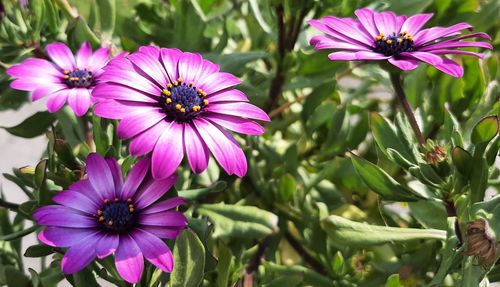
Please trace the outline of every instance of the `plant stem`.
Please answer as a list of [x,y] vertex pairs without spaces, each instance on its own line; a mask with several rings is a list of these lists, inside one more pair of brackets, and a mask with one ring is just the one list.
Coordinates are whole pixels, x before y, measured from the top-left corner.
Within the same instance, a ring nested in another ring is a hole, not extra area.
[[327,273],[322,264],[315,258],[306,250],[302,247],[301,243],[288,231],[285,232],[285,237],[290,244],[294,249],[304,260],[306,262],[318,273],[322,275],[327,275]]
[[246,268],[245,273],[243,280],[243,286],[246,287],[250,287],[254,286],[253,281],[255,275],[266,250],[271,240],[271,236],[267,236],[269,237],[264,238],[262,242],[259,244],[257,252],[248,264]]
[[40,227],[36,225],[35,225],[31,227],[30,228],[13,233],[1,236],[0,237],[0,241],[9,241],[18,239],[27,235],[35,231]]
[[409,103],[404,91],[402,84],[402,78],[400,73],[390,72],[389,73],[392,85],[399,100],[402,105],[403,109],[409,120],[411,126],[420,145],[424,147],[426,140],[419,127],[414,114],[411,106]]
[[2,199],[0,199],[0,207],[3,207],[12,211],[18,212],[19,204],[15,204],[15,203],[8,202]]

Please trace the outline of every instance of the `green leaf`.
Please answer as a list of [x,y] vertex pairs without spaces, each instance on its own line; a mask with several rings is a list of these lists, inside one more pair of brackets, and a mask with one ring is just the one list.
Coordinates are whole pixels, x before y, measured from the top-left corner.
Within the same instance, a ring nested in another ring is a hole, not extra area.
[[293,176],[287,173],[283,175],[280,179],[279,184],[279,191],[280,199],[284,202],[288,202],[293,199],[293,195],[294,195],[296,189],[296,185],[295,180]]
[[467,177],[471,174],[472,170],[472,166],[471,163],[473,160],[472,155],[471,155],[465,150],[460,147],[457,146],[452,149],[451,157],[454,164],[458,171],[463,175]]
[[416,160],[412,153],[411,149],[401,141],[400,137],[393,126],[389,121],[379,114],[375,113],[370,113],[370,125],[374,139],[384,154],[389,157],[387,153],[387,149],[391,148],[400,153],[403,158],[407,161],[412,163],[416,163]]
[[28,268],[29,273],[30,272],[32,284],[33,286],[31,287],[40,287],[41,285],[41,280],[40,276],[36,271],[31,268]]
[[251,239],[261,238],[277,231],[278,217],[274,214],[253,206],[229,205],[220,203],[218,204],[203,204],[196,210],[199,214],[207,216],[215,225],[214,237],[219,237],[226,238],[233,237]]
[[229,283],[229,277],[231,266],[234,262],[234,258],[231,253],[231,250],[221,241],[219,245],[218,263],[216,269],[217,278],[217,282],[216,287],[227,287]]
[[[333,284],[333,280],[303,266],[296,265],[294,266],[286,266],[280,265],[270,262],[266,261],[262,263],[265,268],[266,274],[270,273],[278,275],[279,277],[283,277],[298,276],[299,278],[303,278],[302,284],[300,286],[330,287],[335,285]],[[289,286],[288,284],[283,286]]]
[[204,188],[197,189],[185,190],[178,191],[179,196],[183,197],[189,201],[193,201],[198,199],[210,193],[215,193],[220,192],[226,189],[228,184],[224,181],[217,181],[211,186]]
[[351,157],[353,165],[358,174],[369,188],[380,195],[384,200],[403,201],[415,201],[423,198],[420,194],[410,189],[405,187],[400,184],[379,167],[360,157],[351,153],[352,157]]
[[26,119],[21,123],[15,126],[11,127],[2,127],[8,132],[13,135],[25,138],[32,138],[44,134],[51,125],[55,120],[55,116],[49,112],[43,111],[45,112],[38,112]]
[[115,27],[116,15],[116,0],[97,0],[97,6],[99,10],[101,30],[107,37],[111,37],[113,33]]
[[73,21],[68,29],[68,37],[72,46],[75,47],[79,47],[83,42],[88,41],[94,48],[100,45],[99,38],[95,34],[89,27],[85,19],[81,16],[77,16]]
[[359,247],[376,245],[388,243],[402,243],[419,239],[429,239],[446,240],[446,232],[442,230],[432,229],[401,228],[371,225],[364,223],[355,222],[336,215],[331,215],[321,222],[322,227],[336,244],[350,246]]
[[485,158],[475,158],[471,165],[472,170],[470,178],[471,198],[472,203],[483,201],[487,187],[488,183],[488,166],[487,162]]
[[37,226],[32,226],[32,227],[16,232],[0,236],[0,241],[10,241],[18,239],[27,235],[35,231],[40,227]]
[[6,266],[5,269],[6,279],[6,283],[7,287],[31,287],[31,280],[21,271],[20,271],[12,266]]
[[399,274],[393,274],[388,277],[385,287],[403,287],[402,283],[401,285]]
[[493,115],[492,116],[488,116],[482,119],[473,127],[471,135],[471,142],[475,145],[482,143],[486,143],[490,141],[497,135],[499,128],[499,120],[497,116]]
[[57,155],[59,160],[67,167],[72,170],[75,170],[79,168],[79,165],[74,154],[70,145],[65,141],[60,139],[56,139],[54,144],[54,148],[55,152]]
[[204,276],[205,253],[205,249],[202,243],[195,233],[186,228],[176,240],[175,246],[173,252],[174,256],[175,268],[171,274],[170,281],[172,287],[195,287],[199,286]]
[[92,272],[90,267],[88,267],[74,274],[73,275],[74,286],[77,287],[97,287],[101,286],[97,283],[96,278],[96,277]]
[[51,254],[55,252],[54,251],[52,247],[42,244],[38,244],[36,245],[35,245],[28,247],[24,254],[25,257],[43,257]]

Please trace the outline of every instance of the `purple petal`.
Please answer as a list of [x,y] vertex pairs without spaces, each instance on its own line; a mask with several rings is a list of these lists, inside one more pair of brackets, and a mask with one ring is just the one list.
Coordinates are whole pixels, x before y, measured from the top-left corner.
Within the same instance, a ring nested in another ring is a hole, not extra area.
[[139,52],[146,54],[147,54],[152,57],[156,59],[159,59],[160,54],[160,50],[158,47],[150,45],[151,46],[142,46],[139,48]]
[[150,163],[150,158],[146,157],[137,162],[128,174],[125,182],[122,189],[121,199],[125,200],[131,198],[136,192],[139,186],[143,181],[149,169]]
[[157,85],[150,81],[147,75],[142,75],[136,71],[133,65],[129,60],[125,58],[120,59],[111,61],[105,68],[105,72],[101,75],[100,80],[106,82],[110,82],[120,84],[124,86],[129,87],[141,92],[150,94],[150,95],[158,97],[161,93],[161,89]]
[[438,56],[431,53],[421,52],[415,51],[417,52],[406,52],[400,53],[400,56],[407,58],[413,58],[429,64],[432,65],[437,65],[441,63],[442,63],[442,58]]
[[75,228],[53,227],[47,227],[38,234],[38,239],[45,244],[54,247],[69,247],[76,244],[84,238],[99,232],[95,229],[83,228]]
[[105,199],[113,199],[116,197],[115,192],[114,180],[109,166],[106,161],[103,157],[96,153],[92,153],[88,155],[86,162],[86,169],[90,182],[95,190],[103,195]]
[[380,60],[387,59],[390,57],[383,54],[374,52],[363,51],[355,52],[356,60]]
[[141,279],[144,267],[144,259],[142,253],[140,249],[134,240],[127,234],[120,235],[120,240],[118,248],[115,255],[115,265],[118,272],[122,278],[126,281],[130,283],[138,283]]
[[411,35],[416,35],[417,31],[418,33],[425,23],[433,17],[433,16],[432,12],[428,14],[417,14],[410,17],[405,21],[401,28],[401,32],[406,32],[410,34]]
[[165,119],[165,113],[163,113],[159,107],[142,107],[134,113],[128,115],[120,121],[117,131],[118,136],[122,139],[127,139],[132,137],[148,129],[154,125],[161,121]]
[[173,239],[177,238],[180,233],[183,229],[177,227],[171,228],[162,227],[156,226],[146,226],[144,225],[140,227],[141,229],[153,234],[154,235],[163,238]]
[[201,82],[203,78],[204,79],[213,74],[214,74],[218,73],[220,69],[219,65],[213,63],[207,60],[203,60],[202,62],[202,66],[198,72],[194,80],[196,84],[197,83]]
[[403,15],[401,16],[397,16],[396,19],[396,33],[399,33],[397,32],[401,31],[401,29],[403,25],[407,19],[407,17]]
[[181,197],[175,197],[167,200],[156,203],[146,208],[141,211],[141,214],[151,214],[166,211],[174,208],[180,205],[182,205],[186,203],[185,199]]
[[49,112],[53,113],[58,111],[66,103],[69,92],[69,90],[68,89],[64,89],[49,95],[47,103],[47,108]]
[[87,68],[92,55],[92,49],[89,43],[90,42],[85,41],[81,46],[76,56],[76,66],[80,68]]
[[82,239],[79,243],[70,247],[62,259],[61,264],[61,268],[63,273],[68,274],[72,274],[77,272],[81,270],[89,264],[96,256],[95,247],[101,236],[97,234],[95,234]]
[[91,215],[96,213],[100,206],[81,193],[74,191],[63,191],[59,192],[53,197],[53,201],[59,204],[87,213]]
[[132,63],[138,67],[158,84],[163,87],[165,87],[169,81],[168,77],[164,69],[158,59],[154,58],[148,54],[137,52],[128,56]]
[[143,187],[136,195],[134,198],[134,204],[137,209],[141,209],[145,208],[153,203],[166,193],[176,182],[177,176],[173,175],[165,179],[157,180],[153,180],[147,187]]
[[41,75],[48,75],[50,79],[56,77],[62,79],[63,74],[54,64],[48,61],[43,59],[33,58],[28,58],[21,63],[10,67],[6,71],[6,73],[13,77],[20,78],[28,77],[35,78],[40,78]]
[[162,60],[165,69],[172,83],[177,80],[179,76],[178,73],[177,68],[178,62],[183,53],[178,49],[173,49],[161,48],[160,51],[160,56]]
[[241,80],[229,73],[220,72],[212,74],[205,79],[201,79],[201,83],[199,85],[202,90],[208,94],[211,94],[239,84],[241,83]]
[[154,148],[152,155],[152,174],[155,179],[163,179],[173,174],[181,162],[183,157],[183,135],[184,125],[172,122],[167,130],[165,130],[158,140]]
[[185,83],[194,82],[197,80],[197,75],[202,67],[202,59],[201,55],[197,53],[184,52],[180,58],[178,64],[178,71],[179,77],[181,77]]
[[328,58],[333,61],[339,60],[340,61],[346,61],[357,60],[355,52],[334,52],[329,54],[328,53]]
[[359,27],[354,23],[346,21],[348,19],[342,19],[332,16],[327,16],[322,19],[324,24],[329,28],[334,31],[345,36],[350,38],[358,42],[371,46],[374,41],[373,36],[375,35],[369,35],[366,31],[358,29]]
[[395,66],[405,71],[408,71],[416,69],[418,66],[418,61],[411,59],[406,58],[404,59],[395,59],[394,57],[390,57],[388,61]]
[[67,88],[68,87],[64,84],[57,84],[53,83],[48,85],[39,87],[34,90],[31,95],[32,97],[32,101],[35,101],[41,98],[52,94],[53,93],[60,91]]
[[208,111],[221,114],[230,115],[252,119],[255,119],[269,122],[270,120],[269,116],[265,112],[259,108],[251,104],[242,102],[229,102],[227,103],[211,103],[205,108],[207,112]]
[[444,43],[439,43],[433,44],[420,48],[419,51],[431,51],[437,49],[462,48],[465,47],[479,47],[488,49],[492,49],[493,48],[491,44],[486,42],[446,42]]
[[89,90],[85,88],[74,88],[70,90],[68,91],[70,91],[68,95],[68,103],[77,116],[81,117],[82,116],[87,112],[91,103]]
[[165,272],[170,272],[173,270],[174,264],[172,253],[166,244],[161,240],[157,237],[148,232],[144,231],[140,229],[136,229],[131,235],[141,250],[145,258],[155,266]]
[[142,225],[154,226],[173,227],[177,227],[184,228],[187,224],[187,220],[183,213],[175,211],[163,211],[165,212],[160,212],[152,214],[140,214],[138,222]]
[[98,100],[98,102],[94,108],[94,113],[101,117],[113,119],[122,119],[127,116],[137,111],[138,109],[143,107],[150,108],[149,104],[146,104],[139,102],[122,101],[108,100]]
[[223,127],[239,133],[247,134],[252,135],[262,135],[265,131],[263,127],[257,123],[253,121],[234,116],[225,115],[219,114],[214,114],[210,113],[206,115],[206,119],[210,120],[210,121]]
[[311,46],[312,44],[316,50],[329,49],[333,49],[352,50],[354,51],[367,50],[366,46],[361,45],[354,43],[348,43],[340,41],[334,38],[328,36],[318,35],[311,38],[310,42]]
[[244,153],[239,144],[233,137],[230,133],[222,129],[220,129],[220,130],[224,135],[228,141],[230,146],[231,146],[233,155],[235,159],[234,166],[235,169],[234,172],[237,176],[242,177],[246,174],[247,170],[247,161]]
[[148,153],[148,152],[152,151],[158,140],[165,130],[169,128],[170,123],[165,121],[161,121],[156,124],[133,138],[129,146],[129,152],[135,157],[141,156]]
[[118,247],[119,243],[119,236],[118,234],[108,233],[104,233],[95,248],[96,250],[96,254],[99,259],[101,259],[110,255],[114,252],[115,252]]
[[40,208],[36,210],[33,214],[33,216],[39,225],[79,228],[94,227],[98,225],[96,219],[85,215],[79,212],[74,209],[68,207],[57,205],[48,205]]
[[381,13],[374,13],[374,21],[376,25],[379,32],[382,33],[387,36],[399,32],[399,30],[397,26],[396,28],[397,23],[396,18],[396,14],[393,12],[383,12]]
[[65,70],[73,70],[76,66],[75,59],[71,51],[65,44],[61,43],[54,43],[47,45],[46,49],[48,54],[52,61],[58,65],[61,68]]
[[371,9],[365,8],[361,9],[358,9],[354,12],[365,29],[372,37],[379,35],[379,33],[374,21],[373,16],[374,12]]
[[449,50],[445,49],[443,50],[437,50],[429,51],[432,53],[437,55],[454,54],[465,55],[479,57],[477,58],[483,59],[485,54],[468,51],[454,50]]
[[115,194],[120,194],[120,193],[122,189],[123,182],[122,171],[119,164],[118,164],[117,160],[112,157],[107,157],[105,159],[110,169],[114,182],[115,190]]
[[470,24],[466,23],[460,23],[447,27],[435,27],[419,31],[417,34],[413,35],[415,40],[414,43],[415,46],[420,46],[424,44],[435,40],[439,38],[448,36],[453,35],[460,31],[465,29],[469,29],[474,28]]
[[[333,29],[323,23],[324,19],[324,18],[320,20],[309,20],[308,23],[312,26],[331,37],[334,39],[338,39],[339,42],[351,43],[353,44],[360,45],[365,47],[365,49],[370,49],[373,45],[374,40],[373,39],[369,42],[361,42],[341,33],[340,33]],[[359,26],[362,27],[362,25],[360,22]]]
[[98,205],[102,204],[103,200],[105,199],[103,195],[100,193],[96,192],[88,179],[82,179],[78,181],[69,186],[68,190],[78,192],[82,194],[92,201],[96,204]]
[[208,99],[210,103],[221,102],[233,101],[237,101],[248,102],[248,98],[247,97],[242,91],[234,89],[229,89],[231,90],[226,90],[218,92],[213,94],[207,95],[207,99]]
[[93,54],[90,59],[88,63],[88,67],[93,70],[97,70],[103,68],[105,65],[108,59],[109,55],[109,49],[105,48],[101,48],[96,51]]
[[103,83],[96,86],[93,91],[91,95],[100,99],[104,99],[121,100],[138,102],[151,103],[157,104],[159,99],[159,93],[154,97],[148,94],[143,93],[138,90],[125,86],[119,84],[107,83]]
[[457,63],[449,59],[445,58],[443,58],[443,62],[441,64],[434,66],[434,67],[443,72],[452,76],[456,78],[459,78],[463,76],[464,71],[462,67]]
[[192,170],[196,173],[200,173],[206,169],[208,165],[209,157],[209,151],[203,140],[198,133],[194,127],[190,124],[186,124],[184,131],[184,146],[188,161]]

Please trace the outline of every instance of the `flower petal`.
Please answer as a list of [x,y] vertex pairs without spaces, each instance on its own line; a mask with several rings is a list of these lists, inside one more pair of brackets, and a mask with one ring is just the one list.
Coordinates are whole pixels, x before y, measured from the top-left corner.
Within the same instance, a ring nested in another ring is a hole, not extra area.
[[96,153],[92,153],[88,155],[86,162],[86,169],[90,182],[95,190],[103,195],[105,199],[113,199],[116,197],[115,192],[114,180],[111,172],[109,166],[106,161],[103,157]]
[[216,92],[232,87],[241,83],[241,80],[229,73],[220,72],[216,73],[210,75],[204,79],[201,80],[199,86],[201,89],[209,95]]
[[186,199],[182,197],[174,197],[169,199],[168,199],[154,204],[142,210],[141,209],[141,214],[149,214],[161,212],[169,210],[174,208],[180,205],[182,205],[186,203]]
[[114,252],[115,252],[118,247],[119,243],[119,235],[115,233],[104,233],[95,248],[96,250],[96,254],[99,259],[101,259],[110,255]]
[[142,253],[140,249],[134,240],[127,234],[121,234],[120,236],[119,245],[115,255],[115,265],[118,272],[122,278],[126,281],[130,283],[138,283],[141,279],[144,267],[144,259]]
[[110,157],[105,158],[105,159],[110,169],[114,182],[115,190],[115,194],[120,194],[121,190],[122,190],[123,182],[122,171],[120,166],[115,158],[111,157]]
[[336,32],[352,39],[360,43],[367,44],[365,45],[371,46],[374,41],[373,36],[363,30],[358,29],[358,27],[355,22],[350,22],[346,19],[342,19],[332,16],[327,16],[322,18],[323,22],[326,26],[332,30],[336,31]]
[[124,101],[106,100],[98,100],[98,101],[94,108],[94,113],[101,117],[112,119],[122,119],[131,114],[135,112],[139,109],[144,107],[147,109],[153,108],[147,104],[139,102]]
[[[264,128],[259,124],[253,121],[234,116],[226,115],[219,114],[207,113],[205,117],[212,122],[223,127],[239,133],[247,134],[252,135],[260,135],[265,132]],[[184,140],[187,141],[187,139]]]
[[243,102],[228,102],[226,103],[210,103],[205,109],[210,112],[241,117],[251,119],[255,119],[264,121],[269,122],[270,120],[269,116],[265,112],[259,108],[251,104]]
[[92,54],[92,49],[89,42],[85,41],[81,46],[76,56],[76,66],[79,68],[87,68],[91,58]]
[[56,112],[63,107],[66,102],[68,97],[69,91],[68,89],[64,89],[49,95],[47,103],[47,107],[48,111],[52,113]]
[[182,233],[183,228],[169,228],[157,226],[148,226],[144,225],[140,227],[141,229],[153,234],[154,235],[163,238],[173,239],[177,238],[180,233],[181,231]]
[[340,61],[346,61],[357,60],[357,58],[355,54],[355,52],[334,52],[329,54],[328,53],[328,58],[333,61],[339,60]]
[[137,102],[152,103],[157,104],[160,97],[155,97],[130,87],[119,84],[111,83],[101,83],[94,88],[92,94],[95,97],[101,99],[120,100]]
[[435,50],[429,51],[432,53],[437,55],[456,54],[463,55],[474,56],[479,58],[482,59],[484,58],[484,54],[480,53],[473,52],[469,51],[455,50],[442,49],[444,50],[439,49],[441,50]]
[[412,59],[406,58],[395,59],[394,57],[390,57],[388,61],[395,66],[405,71],[408,71],[416,69],[418,66],[418,61]]
[[155,179],[161,179],[172,175],[180,164],[184,155],[183,149],[183,136],[184,124],[179,124],[175,122],[172,122],[167,130],[165,130],[158,140],[153,150],[152,157],[152,174]]
[[196,173],[200,173],[206,169],[208,165],[209,157],[209,151],[203,140],[197,132],[195,127],[190,124],[186,124],[184,130],[184,146],[188,161],[192,170]]
[[372,10],[367,8],[362,8],[364,9],[358,9],[354,12],[365,29],[372,37],[379,35],[379,33],[374,21],[373,16],[374,12]]
[[406,32],[413,36],[417,34],[416,33],[420,31],[421,27],[429,20],[433,17],[433,13],[428,13],[430,14],[417,14],[409,17],[404,23],[401,28],[401,32]]
[[44,59],[32,58],[28,58],[19,64],[9,67],[6,71],[6,73],[13,77],[20,78],[30,77],[31,78],[39,78],[43,75],[48,75],[52,79],[56,78],[62,79],[63,74],[53,63],[48,61]]
[[88,179],[81,179],[68,187],[68,190],[78,192],[84,195],[93,202],[98,205],[102,204],[103,200],[105,199],[103,194],[102,196],[102,194],[95,191],[92,185]]
[[374,21],[376,25],[379,32],[382,33],[387,36],[399,32],[399,28],[398,30],[396,24],[397,23],[396,18],[396,14],[393,12],[383,12],[381,13],[374,13]]
[[68,99],[68,103],[77,116],[81,117],[82,116],[87,112],[89,108],[91,103],[89,90],[85,88],[74,88],[69,90]]
[[64,84],[60,84],[52,83],[47,85],[38,87],[31,93],[32,101],[40,100],[39,99],[65,89],[68,87]]
[[482,48],[491,49],[493,48],[491,44],[486,42],[465,42],[467,41],[461,42],[462,41],[454,42],[449,41],[451,42],[446,41],[448,42],[440,42],[423,47],[418,50],[421,51],[431,51],[437,49],[461,48],[468,47],[478,47]]
[[178,49],[173,49],[161,48],[160,51],[160,56],[163,63],[165,69],[172,83],[177,80],[179,76],[177,66],[178,68],[178,62],[181,56],[182,56],[182,52]]
[[117,131],[118,136],[122,139],[127,139],[132,137],[148,129],[154,125],[161,121],[165,119],[165,114],[161,111],[159,107],[143,107],[135,112],[127,116],[121,120],[119,125]]
[[157,237],[150,233],[137,228],[131,235],[141,250],[145,258],[155,266],[165,272],[172,272],[174,265],[173,256],[171,251],[165,243]]
[[178,71],[179,77],[181,77],[185,83],[188,83],[197,80],[197,75],[202,67],[202,58],[200,54],[194,53],[184,52],[181,56],[178,63]]
[[139,52],[135,52],[137,53],[130,54],[128,57],[134,65],[135,65],[151,78],[159,85],[162,87],[166,87],[166,86],[169,81],[168,77],[164,69],[158,59],[154,58],[148,54]]
[[163,211],[165,212],[160,212],[152,214],[140,214],[138,222],[142,225],[154,226],[173,227],[177,227],[184,228],[187,224],[187,220],[183,213],[175,211]]
[[439,38],[448,36],[453,35],[462,30],[467,29],[471,29],[473,28],[470,24],[466,23],[460,23],[447,27],[435,27],[427,29],[422,30],[412,36],[415,40],[414,43],[415,46],[420,46],[424,44],[435,40]]
[[148,186],[142,188],[141,190],[137,192],[134,198],[134,204],[137,209],[143,209],[152,204],[167,192],[169,191],[171,187],[175,184],[177,178],[178,177],[174,175],[167,178],[158,180],[152,180]]
[[208,99],[210,103],[221,102],[233,101],[237,101],[248,102],[248,98],[247,97],[242,91],[234,89],[230,89],[230,90],[219,91],[219,92],[208,95],[207,94],[207,99]]
[[109,49],[107,48],[100,48],[94,52],[90,59],[88,63],[88,67],[93,70],[97,70],[102,68],[105,66],[109,56]]
[[87,213],[91,215],[96,213],[100,206],[91,200],[86,196],[78,192],[67,190],[57,193],[52,199],[56,203]]
[[68,207],[57,205],[48,205],[38,208],[33,214],[33,216],[39,225],[55,226],[64,227],[80,228],[93,227],[97,226],[97,221],[93,218],[82,214],[74,209]]
[[38,239],[45,244],[54,247],[69,247],[76,244],[84,238],[99,232],[95,229],[91,228],[76,228],[54,227],[47,227],[38,234]]
[[125,182],[122,189],[121,200],[125,200],[132,197],[136,193],[138,188],[143,181],[146,175],[149,170],[150,164],[150,158],[146,157],[137,162],[128,174]]
[[154,125],[150,128],[135,136],[131,141],[129,146],[129,150],[130,154],[136,157],[146,154],[151,151],[152,151],[158,140],[165,130],[169,128],[170,123],[165,121],[161,121]]
[[431,53],[424,52],[420,52],[416,51],[417,52],[406,52],[400,53],[400,56],[407,58],[413,58],[431,65],[438,65],[442,62],[442,58],[438,56]]
[[456,78],[459,78],[463,76],[464,71],[462,67],[457,63],[452,60],[445,58],[443,58],[443,62],[441,64],[434,66],[434,67],[443,72],[452,76]]
[[47,45],[46,49],[48,54],[52,61],[58,65],[61,69],[68,70],[73,70],[76,66],[75,59],[70,49],[66,45],[62,43],[57,42]]
[[96,234],[85,237],[81,240],[75,245],[71,246],[65,254],[61,262],[61,268],[63,273],[68,274],[72,274],[77,272],[81,270],[87,266],[96,256],[95,247],[101,236]]

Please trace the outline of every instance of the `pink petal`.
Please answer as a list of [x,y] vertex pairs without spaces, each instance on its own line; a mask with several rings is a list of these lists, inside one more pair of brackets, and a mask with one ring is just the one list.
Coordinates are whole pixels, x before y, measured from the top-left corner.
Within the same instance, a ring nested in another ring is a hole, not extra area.
[[172,122],[167,130],[164,131],[155,146],[152,155],[152,174],[155,179],[163,179],[173,174],[182,161],[183,155],[183,135],[184,125]]
[[418,32],[419,32],[425,23],[433,17],[433,16],[432,12],[428,14],[417,14],[410,17],[406,20],[401,28],[401,32],[406,32],[413,36]]
[[173,49],[161,48],[160,51],[160,56],[163,63],[165,69],[172,83],[177,80],[179,76],[178,73],[177,68],[178,62],[183,53],[178,49]]
[[140,156],[152,151],[158,140],[165,130],[169,128],[170,123],[165,121],[161,121],[154,125],[150,128],[135,136],[131,141],[129,148],[129,152],[135,157]]
[[381,60],[390,58],[389,56],[385,56],[384,54],[373,52],[363,51],[355,52],[356,60]]
[[100,80],[106,82],[110,82],[120,84],[124,86],[132,88],[143,93],[146,93],[151,95],[157,97],[161,94],[161,89],[157,85],[150,81],[147,75],[141,74],[136,71],[132,63],[126,58],[111,61],[105,68],[105,73],[101,75]]
[[437,43],[426,46],[419,49],[419,51],[431,51],[437,49],[462,48],[467,47],[479,47],[488,49],[492,49],[493,48],[491,44],[486,42],[445,42],[443,43]]
[[439,38],[448,36],[453,35],[460,31],[465,29],[469,29],[474,28],[470,24],[466,23],[460,23],[447,27],[435,27],[427,29],[422,30],[415,34],[413,38],[415,39],[414,46],[420,46],[424,44],[435,40]]
[[67,88],[68,87],[64,84],[57,84],[53,83],[55,84],[47,84],[49,85],[39,87],[34,90],[31,95],[33,101],[39,100],[39,99],[52,94],[55,92],[57,92]]
[[232,152],[234,156],[235,160],[235,166],[234,164],[235,169],[234,172],[237,176],[242,177],[247,173],[247,161],[244,153],[239,144],[233,137],[230,133],[222,129],[220,129],[220,130],[224,135],[228,141],[232,149]]
[[96,214],[100,206],[91,200],[86,196],[78,192],[72,191],[60,191],[52,198],[54,202],[83,212],[91,215]]
[[76,66],[79,68],[87,68],[92,55],[92,49],[89,43],[90,42],[85,41],[81,46],[76,56]]
[[49,112],[53,113],[58,111],[66,103],[70,90],[66,89],[64,89],[49,95],[47,103],[47,108]]
[[118,272],[122,278],[126,281],[130,283],[138,283],[141,279],[144,267],[144,260],[143,255],[140,249],[134,240],[127,234],[121,234],[118,248],[115,255],[115,265]]
[[127,139],[132,137],[148,129],[154,125],[161,121],[165,119],[165,114],[161,111],[159,107],[142,107],[133,113],[124,117],[120,122],[117,131],[118,136],[122,139]]
[[173,256],[171,251],[165,243],[157,237],[148,232],[144,231],[140,229],[136,229],[131,235],[141,250],[145,258],[155,266],[165,272],[172,272],[174,265]]
[[19,64],[9,67],[6,71],[6,73],[13,77],[20,78],[28,77],[35,78],[40,78],[41,75],[49,75],[49,78],[56,78],[62,79],[63,73],[52,63],[48,61],[43,59],[33,58],[28,58]]
[[327,16],[322,19],[325,25],[332,30],[336,31],[336,32],[352,39],[358,42],[363,44],[370,45],[374,42],[373,35],[368,34],[364,30],[360,30],[354,23],[349,23],[346,19],[342,19],[332,16]]
[[81,270],[87,266],[96,256],[95,247],[101,236],[96,234],[97,235],[91,235],[84,238],[77,244],[70,247],[63,257],[61,263],[61,268],[63,273],[68,274],[72,274],[77,272]]
[[93,96],[100,99],[107,99],[120,100],[140,102],[149,103],[158,103],[160,93],[154,96],[147,94],[135,89],[130,87],[112,83],[101,83],[95,87],[92,93]]
[[417,51],[415,52],[406,52],[400,53],[400,56],[407,58],[413,58],[429,64],[432,65],[437,65],[441,63],[442,63],[442,58],[438,56],[431,53],[421,52]]
[[74,183],[68,187],[68,190],[73,191],[80,193],[84,195],[93,202],[98,205],[101,205],[103,201],[106,198],[102,194],[95,191],[92,185],[88,179],[89,178],[85,179],[82,179]]
[[112,174],[113,180],[114,178],[115,194],[119,195],[121,191],[123,183],[122,171],[120,166],[115,158],[111,157],[105,158],[105,159],[109,167]]
[[210,104],[204,108],[208,111],[221,114],[230,115],[251,119],[255,119],[269,122],[270,120],[269,116],[265,112],[259,108],[251,104],[243,102],[227,102],[223,103],[208,103]]
[[166,238],[173,239],[177,238],[180,233],[183,229],[179,229],[178,227],[170,228],[158,226],[148,226],[144,225],[139,228],[161,238]]
[[75,59],[71,51],[65,44],[61,43],[54,43],[47,45],[46,49],[48,54],[52,61],[58,65],[61,68],[65,70],[73,70],[76,66]]
[[85,88],[74,88],[72,89],[71,89],[68,95],[68,103],[77,116],[81,117],[82,116],[87,112],[91,103],[89,90]]
[[149,214],[140,214],[139,217],[138,223],[142,225],[149,226],[175,227],[180,228],[184,228],[187,224],[187,220],[183,213],[175,211],[167,211],[163,212]]
[[373,16],[374,12],[371,9],[365,8],[361,9],[358,9],[354,12],[365,29],[372,37],[379,35],[379,33],[374,21]]
[[158,47],[150,45],[151,46],[142,46],[139,48],[139,52],[150,55],[152,57],[158,60],[159,60],[160,53],[160,49]]
[[437,55],[454,54],[465,55],[479,57],[477,58],[483,59],[485,54],[468,51],[454,50],[449,50],[445,49],[443,50],[435,50],[429,51],[432,53]]
[[456,78],[459,78],[463,76],[464,71],[462,67],[457,63],[449,59],[445,58],[443,58],[443,62],[441,64],[434,66],[434,67],[443,72],[452,76]]
[[223,127],[239,133],[247,134],[252,135],[262,135],[265,131],[263,127],[257,123],[253,121],[234,116],[225,115],[219,114],[213,114],[211,113],[206,115],[206,119],[207,119],[214,123]]
[[388,59],[389,62],[395,66],[405,71],[408,71],[416,69],[418,66],[418,61],[411,59],[406,58],[402,59],[396,59],[393,57],[392,57]]
[[207,100],[208,99],[210,103],[223,102],[231,101],[235,101],[248,102],[248,98],[247,97],[242,91],[234,89],[229,89],[231,90],[226,90],[215,93],[208,95],[207,96]]
[[137,52],[128,56],[132,63],[135,65],[162,87],[166,87],[166,86],[169,81],[168,77],[164,69],[158,59],[154,58],[148,54]]
[[96,191],[103,194],[105,199],[113,199],[116,197],[115,192],[114,180],[111,172],[109,166],[104,158],[100,155],[96,153],[92,153],[88,155],[86,162],[86,170],[91,184]]
[[229,73],[225,73],[216,73],[212,74],[206,78],[201,80],[199,86],[202,90],[208,94],[214,93],[239,84],[241,83],[241,80]]
[[209,159],[209,150],[196,130],[191,124],[186,124],[184,131],[184,143],[186,155],[191,168],[195,173],[201,173],[207,168]]
[[330,37],[335,38],[333,39],[338,39],[339,42],[352,43],[352,44],[361,45],[365,47],[365,49],[370,49],[373,45],[374,41],[373,39],[369,42],[361,42],[339,32],[331,28],[323,23],[324,19],[324,18],[321,20],[309,20],[308,23],[312,26],[326,34]]
[[88,67],[93,70],[97,70],[102,68],[105,66],[109,56],[109,49],[105,48],[100,48],[94,52],[90,59],[88,63]]
[[152,180],[148,186],[141,188],[141,190],[137,192],[134,198],[134,203],[137,209],[143,209],[147,207],[156,201],[168,191],[175,183],[178,177],[174,175],[167,178],[159,180]]
[[377,27],[379,32],[382,33],[387,36],[399,32],[399,31],[396,26],[396,14],[393,12],[384,12],[380,13],[374,13],[374,21]]
[[47,205],[37,209],[33,214],[34,218],[39,225],[54,226],[62,227],[81,228],[91,228],[97,226],[97,222],[95,218],[86,215],[72,208],[67,207],[59,205]]
[[366,46],[361,45],[354,43],[348,43],[340,41],[334,38],[328,36],[318,35],[311,38],[310,42],[311,46],[312,44],[316,50],[328,49],[332,49],[353,50],[353,51],[366,50]]
[[186,203],[185,199],[181,197],[175,197],[164,201],[156,203],[150,206],[149,206],[141,211],[141,214],[149,214],[161,212],[169,210],[174,208],[180,205],[182,205]]
[[131,170],[127,176],[126,180],[123,186],[122,191],[121,198],[124,200],[131,198],[136,192],[139,186],[143,181],[146,175],[149,170],[150,162],[150,158],[146,157],[137,162]]
[[200,71],[202,67],[202,59],[201,55],[197,53],[184,52],[180,58],[178,64],[178,71],[179,77],[181,77],[185,83],[188,83],[197,80],[197,76]]
[[328,53],[328,58],[333,61],[339,60],[340,61],[346,61],[357,60],[357,58],[355,54],[355,52],[334,52],[329,54]]
[[123,101],[105,100],[101,100],[97,102],[94,108],[94,113],[99,116],[104,118],[117,119],[122,119],[127,116],[131,114],[144,107],[148,109],[152,107],[147,104],[141,102]]

